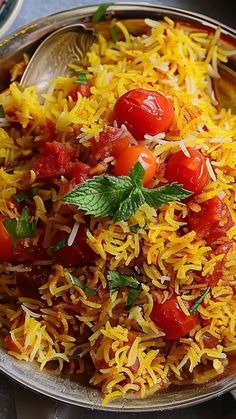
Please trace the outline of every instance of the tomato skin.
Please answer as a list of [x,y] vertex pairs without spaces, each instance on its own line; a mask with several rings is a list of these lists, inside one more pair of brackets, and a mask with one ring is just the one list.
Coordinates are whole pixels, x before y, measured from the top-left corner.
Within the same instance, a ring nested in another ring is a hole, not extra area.
[[14,262],[15,258],[14,253],[13,243],[12,239],[4,226],[3,222],[4,218],[0,218],[0,262]]
[[[171,340],[175,340],[180,338],[186,335],[194,328],[197,323],[197,317],[192,315],[188,316],[185,315],[179,306],[175,295],[173,295],[162,304],[155,302],[152,312],[150,316],[153,322],[164,331],[166,335],[165,338]],[[185,303],[187,308],[191,308],[187,300]]]
[[74,163],[69,163],[66,169],[66,175],[71,179],[75,181],[75,185],[83,183],[86,180],[90,177],[89,174],[91,167],[88,165],[81,162],[72,162]]
[[132,146],[120,154],[116,161],[116,165],[114,169],[114,174],[117,176],[128,176],[130,171],[135,164],[139,161],[144,166],[145,164],[145,175],[143,179],[143,185],[150,183],[156,172],[157,168],[156,158],[150,150],[145,147],[139,145],[137,146]]
[[18,353],[20,352],[19,349],[13,341],[11,337],[12,336],[6,335],[8,336],[5,336],[3,340],[3,344],[4,348],[10,351],[16,352]]
[[190,154],[190,157],[185,156],[182,150],[172,155],[168,161],[166,166],[165,177],[170,183],[175,182],[182,184],[185,189],[190,191],[196,194],[200,194],[203,190],[206,185],[210,180],[206,164],[205,159],[199,151],[191,147],[186,148]]
[[24,240],[19,240],[17,243],[14,253],[15,260],[19,262],[26,261],[30,261],[32,262],[42,260],[47,260],[49,259],[49,255],[47,253],[46,249],[45,249],[39,244],[35,245],[29,244],[29,246],[25,246],[24,244]]
[[99,155],[101,159],[112,156],[117,157],[124,151],[129,147],[131,138],[130,134],[126,130],[119,128],[112,127],[108,127],[102,131],[99,135],[99,141],[93,143],[92,150],[95,155]]
[[[225,235],[228,230],[234,225],[232,218],[228,209],[225,203],[217,196],[201,204],[201,211],[197,212],[189,211],[189,215],[188,222],[190,229],[196,231],[198,239],[203,238],[206,240],[207,244],[211,246],[216,240]],[[226,221],[224,225],[219,225],[224,218]]]
[[[80,227],[77,234],[72,246],[66,246],[58,250],[53,252],[53,257],[54,255],[56,261],[66,267],[75,266],[83,266],[89,263],[91,263],[95,260],[96,256],[95,252],[91,249],[87,243],[87,237],[85,229],[82,225]],[[68,240],[68,234],[64,232],[58,232],[54,239],[54,243],[55,243],[61,240]]]
[[78,93],[79,93],[84,97],[90,97],[92,93],[91,92],[91,83],[88,82],[87,84],[79,84],[73,89],[69,92],[68,96],[70,96],[74,102],[76,102],[78,98]]
[[143,141],[145,134],[154,135],[162,132],[166,132],[170,126],[174,115],[174,110],[172,102],[163,95],[155,91],[140,89],[134,89],[127,92],[116,101],[113,113],[113,119],[117,122],[118,126],[125,125],[129,131],[137,141]]
[[44,180],[49,179],[60,176],[66,174],[66,168],[69,162],[71,162],[71,158],[70,154],[66,148],[63,144],[56,141],[51,142],[46,142],[41,150],[40,155],[34,163],[32,167],[36,174],[38,180]]

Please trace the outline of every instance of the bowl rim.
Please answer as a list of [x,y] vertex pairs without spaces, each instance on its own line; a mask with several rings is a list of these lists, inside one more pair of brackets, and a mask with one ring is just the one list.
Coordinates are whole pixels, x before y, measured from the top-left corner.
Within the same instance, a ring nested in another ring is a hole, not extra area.
[[[48,389],[35,379],[38,373],[44,375],[51,376],[51,374],[39,371],[39,368],[34,364],[30,367],[34,376],[30,381],[26,373],[24,375],[24,367],[25,363],[14,359],[0,347],[0,371],[19,384],[29,389],[55,400],[69,404],[82,407],[105,411],[122,412],[149,412],[187,407],[209,400],[226,392],[231,390],[236,387],[236,377],[231,377],[228,383],[223,384],[223,378],[219,378],[219,381],[214,381],[219,385],[217,389],[204,394],[197,394],[193,397],[185,401],[177,400],[162,406],[136,406],[128,407],[130,400],[126,399],[121,399],[121,403],[110,404],[105,407],[101,407],[101,399],[96,392],[94,400],[93,396],[87,397],[87,401],[78,399],[67,395],[65,390],[61,390],[61,392],[55,391],[51,388]],[[138,3],[132,2],[118,2],[111,5],[108,12],[113,11],[122,11],[125,9],[127,13],[136,10],[159,13],[163,16],[173,14],[185,20],[186,18],[214,29],[219,26],[222,28],[222,32],[231,37],[236,39],[236,30],[224,24],[222,24],[217,20],[204,15],[176,7],[165,5],[159,5],[154,3],[142,2]],[[90,16],[97,10],[99,4],[92,4],[88,6],[82,6],[55,13],[39,19],[29,25],[27,25],[14,32],[9,37],[5,39],[6,43],[13,42],[24,33],[25,29],[30,28],[31,31],[36,32],[40,29],[41,24],[45,25],[49,24],[58,17],[61,17],[60,27],[65,26],[62,24],[63,16],[69,16],[70,13],[77,12],[83,12]],[[68,383],[68,379],[62,377],[63,383]],[[15,368],[20,362],[21,368]],[[12,368],[9,371],[9,364]],[[24,0],[18,0],[20,3]],[[0,51],[1,49],[1,40],[0,42]],[[84,391],[88,393],[88,389]]]
[[0,38],[2,38],[10,28],[14,22],[18,15],[20,11],[23,4],[24,0],[15,0],[12,5],[11,10],[10,8],[10,13],[8,13],[3,23],[0,28]]

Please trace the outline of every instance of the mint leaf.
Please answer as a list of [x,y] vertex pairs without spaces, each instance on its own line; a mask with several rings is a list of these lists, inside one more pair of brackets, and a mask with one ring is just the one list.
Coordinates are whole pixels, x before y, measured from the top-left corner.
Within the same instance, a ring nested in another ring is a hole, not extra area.
[[30,221],[29,207],[24,207],[23,209],[19,220],[14,219],[8,220],[3,221],[4,226],[13,240],[14,248],[16,244],[18,239],[29,238],[33,237],[35,233],[35,230],[37,222],[36,220]]
[[5,118],[5,113],[2,105],[0,105],[0,118]]
[[131,192],[129,196],[123,201],[122,201],[117,210],[113,218],[113,221],[116,222],[122,220],[126,221],[127,220],[134,214],[141,205],[145,203],[145,200],[143,196],[142,191],[137,188],[136,188],[131,191]]
[[184,189],[183,189],[182,185],[181,185],[177,183],[171,183],[173,184],[168,184],[164,186],[160,187],[156,189],[151,189],[143,188],[142,191],[144,198],[145,202],[150,206],[156,209],[157,208],[161,206],[162,204],[187,198],[189,196],[193,193]]
[[145,175],[145,170],[143,166],[142,166],[140,162],[137,162],[130,171],[129,175],[133,183],[141,188],[142,186],[142,181]]
[[140,292],[140,289],[131,289],[129,292],[127,300],[125,307],[126,310],[129,310],[135,301],[137,299]]
[[68,275],[72,284],[78,287],[84,291],[85,291],[85,293],[92,295],[97,295],[96,290],[88,287],[86,287],[86,285],[80,281],[80,279],[74,276],[70,273],[68,271]]
[[77,76],[77,80],[73,83],[78,84],[82,84],[86,85],[88,82],[87,78],[86,73],[82,72],[77,72],[76,74]]
[[97,176],[79,185],[62,198],[62,201],[68,203],[77,205],[88,214],[94,215],[98,217],[102,217],[110,215],[114,215],[117,211],[120,203],[127,199],[132,191],[133,187],[130,177],[121,176],[119,177],[104,175],[106,176]]
[[92,17],[91,20],[93,23],[97,23],[98,22],[102,19],[106,12],[109,6],[110,7],[114,3],[102,3],[98,8],[97,10]]
[[147,189],[142,186],[142,180],[145,174],[145,170],[138,161],[131,170],[129,176],[120,176],[118,177],[106,175],[102,176],[97,176],[84,182],[85,183],[79,185],[62,198],[63,202],[76,205],[88,214],[98,217],[110,216],[114,216],[114,222],[122,220],[128,220],[137,210],[142,204],[146,203],[154,208],[158,208],[164,203],[173,201],[183,199],[191,195],[192,193],[183,189],[181,185],[177,183],[169,184],[156,189]]
[[107,279],[110,292],[110,297],[116,291],[120,290],[119,289],[128,287],[131,288],[131,289],[128,295],[127,301],[125,307],[126,310],[130,309],[130,308],[138,296],[140,292],[140,288],[141,286],[140,282],[131,276],[120,273],[117,271],[108,271]]
[[20,193],[19,193],[15,195],[14,196],[13,198],[15,202],[19,203],[25,201],[25,197],[24,194]]
[[196,315],[197,308],[198,308],[200,304],[204,301],[206,295],[211,291],[211,287],[208,287],[202,294],[195,302],[189,311],[191,314]]
[[117,271],[108,271],[107,280],[108,278],[108,284],[111,296],[113,293],[121,288],[129,287],[131,288],[138,289],[140,286],[140,282],[131,276],[120,273]]
[[48,249],[48,250],[55,251],[56,251],[67,246],[67,241],[65,240],[61,240],[51,245]]

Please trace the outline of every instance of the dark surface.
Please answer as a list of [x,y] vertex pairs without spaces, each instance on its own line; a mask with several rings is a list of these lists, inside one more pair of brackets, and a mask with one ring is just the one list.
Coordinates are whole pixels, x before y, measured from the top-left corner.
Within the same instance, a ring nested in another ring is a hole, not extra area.
[[[57,405],[51,401],[35,394],[18,386],[13,386],[10,380],[0,374],[0,419],[16,419],[15,406],[13,391],[15,391],[15,398],[18,415],[18,419],[73,419],[77,418],[86,419],[119,419],[136,419],[141,418],[141,414],[133,413],[116,414],[107,412],[98,412],[72,407],[58,403]],[[189,408],[166,412],[145,413],[146,418],[155,419],[236,419],[236,404],[234,399],[229,393],[208,402]],[[215,0],[168,0],[166,1],[149,1],[156,4],[167,5],[183,8],[210,16],[236,29],[236,21],[235,17],[236,9],[236,0],[229,0],[225,1]],[[11,31],[30,22],[44,15],[52,13],[57,11],[82,5],[100,2],[95,0],[61,0],[56,2],[55,0],[26,0],[19,16],[10,30]]]

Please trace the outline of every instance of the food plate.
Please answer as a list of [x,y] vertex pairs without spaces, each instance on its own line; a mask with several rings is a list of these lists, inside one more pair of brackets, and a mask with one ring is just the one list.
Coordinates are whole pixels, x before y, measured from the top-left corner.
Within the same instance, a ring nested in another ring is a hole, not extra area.
[[21,7],[23,3],[23,0],[1,0],[0,3],[0,38],[4,35],[13,23],[15,20],[20,11]]
[[[60,401],[80,406],[101,409],[101,397],[100,392],[64,378],[55,376],[47,372],[40,372],[36,366],[20,362],[7,355],[5,351],[0,349],[0,370],[19,383],[31,389]],[[226,375],[214,379],[206,384],[198,385],[180,386],[160,392],[145,399],[131,398],[129,400],[119,399],[113,401],[104,409],[114,411],[148,411],[170,409],[192,405],[207,400],[232,389],[236,384],[235,372],[228,370]],[[83,22],[96,12],[97,6],[90,6],[56,14],[40,20],[12,35],[9,39],[3,40],[0,44],[0,63],[2,70],[0,77],[0,84],[2,88],[8,85],[8,71],[11,66],[18,61],[22,52],[32,52],[43,38],[54,30],[68,24]],[[215,30],[220,24],[223,34],[235,43],[236,37],[235,31],[211,19],[185,11],[174,8],[144,4],[120,3],[111,7],[108,12],[120,19],[135,19],[146,18],[159,19],[165,16],[192,24],[202,25]]]

